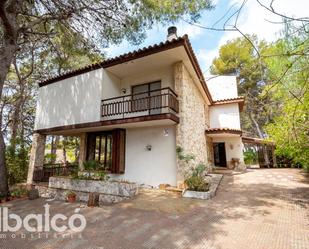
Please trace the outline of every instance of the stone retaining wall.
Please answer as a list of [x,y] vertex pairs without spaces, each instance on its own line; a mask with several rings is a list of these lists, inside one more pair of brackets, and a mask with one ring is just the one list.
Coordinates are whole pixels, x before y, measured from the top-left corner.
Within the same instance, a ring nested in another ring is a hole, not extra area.
[[99,193],[99,203],[103,205],[107,203],[115,203],[119,202],[123,200],[129,199],[138,194],[138,185],[134,183],[121,182],[115,181],[104,181],[86,180],[74,179],[66,177],[50,177],[48,187],[44,186],[36,186],[39,192],[40,197],[47,198],[51,198],[59,200],[66,200],[66,193],[69,189],[75,192],[77,196],[77,201],[87,202],[89,197],[89,193]]

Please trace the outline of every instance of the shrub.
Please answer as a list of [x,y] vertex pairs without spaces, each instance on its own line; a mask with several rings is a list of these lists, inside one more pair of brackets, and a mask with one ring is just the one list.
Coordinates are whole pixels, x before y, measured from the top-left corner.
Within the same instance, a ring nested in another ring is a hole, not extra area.
[[185,178],[185,183],[187,186],[188,190],[205,192],[209,190],[209,188],[210,182],[207,180],[206,175],[206,166],[203,164],[198,164],[195,168],[191,169],[191,171],[187,173],[186,180]]
[[8,178],[9,182],[9,186],[12,186],[18,183],[24,182],[27,179],[28,165],[29,156],[28,158],[29,147],[27,147],[21,146],[21,142],[18,140],[16,140],[16,146],[15,150],[9,145],[7,146],[6,151],[6,159]]
[[256,163],[258,161],[257,154],[252,148],[249,148],[248,150],[243,153],[244,154],[244,158],[245,164],[249,165],[252,164]]
[[67,191],[66,190],[65,195],[68,197],[72,197],[76,196],[76,193],[71,190]]
[[203,177],[197,176],[191,176],[185,179],[185,183],[187,186],[188,190],[195,191],[205,192],[209,190],[209,185],[210,185],[208,181]]
[[190,162],[192,162],[195,158],[196,157],[192,154],[185,154],[183,149],[179,146],[177,146],[176,151],[177,156],[180,161],[183,161],[186,166],[185,179],[184,183],[187,185],[188,190],[205,192],[209,190],[210,181],[206,179],[207,169],[206,165],[205,165],[201,163],[196,166],[189,167]]
[[51,164],[55,162],[56,160],[56,156],[57,158],[56,154],[47,153],[44,157],[44,160],[47,164]]
[[11,191],[11,195],[12,197],[16,197],[18,198],[24,196],[25,196],[29,193],[28,192],[25,188],[17,188]]
[[100,166],[98,162],[93,160],[89,160],[91,161],[85,161],[83,164],[85,170],[88,171],[93,171],[97,170]]

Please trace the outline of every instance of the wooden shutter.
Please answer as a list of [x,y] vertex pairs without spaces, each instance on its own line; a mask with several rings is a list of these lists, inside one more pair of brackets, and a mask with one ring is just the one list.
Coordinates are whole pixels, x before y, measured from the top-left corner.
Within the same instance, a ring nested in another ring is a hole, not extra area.
[[112,131],[113,140],[113,144],[112,161],[111,173],[118,174],[123,174],[125,171],[125,132],[127,132],[123,129],[116,129]]

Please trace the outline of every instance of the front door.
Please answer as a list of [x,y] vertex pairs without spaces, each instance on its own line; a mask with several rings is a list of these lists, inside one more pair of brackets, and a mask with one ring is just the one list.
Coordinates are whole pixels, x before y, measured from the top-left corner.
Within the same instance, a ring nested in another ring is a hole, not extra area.
[[215,166],[217,166],[226,167],[227,165],[226,158],[225,143],[214,143],[214,162]]

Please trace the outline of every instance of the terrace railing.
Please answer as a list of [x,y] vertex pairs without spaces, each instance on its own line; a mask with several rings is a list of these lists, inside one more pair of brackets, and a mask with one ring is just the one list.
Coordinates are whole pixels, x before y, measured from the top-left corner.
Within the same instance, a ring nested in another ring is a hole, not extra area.
[[173,90],[167,87],[156,90],[149,91],[140,93],[121,96],[102,100],[101,107],[101,116],[103,120],[127,118],[141,116],[153,115],[167,113],[173,113],[177,114],[179,111],[179,106],[178,102],[177,95]]
[[66,165],[56,164],[44,164],[42,168],[36,168],[34,171],[33,177],[33,181],[38,182],[47,182],[49,181],[49,177],[56,176],[68,176],[72,174],[73,173],[78,171],[78,164],[70,164]]

